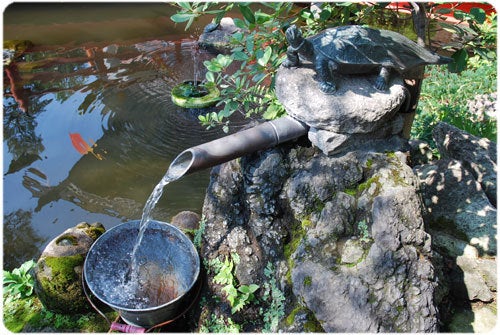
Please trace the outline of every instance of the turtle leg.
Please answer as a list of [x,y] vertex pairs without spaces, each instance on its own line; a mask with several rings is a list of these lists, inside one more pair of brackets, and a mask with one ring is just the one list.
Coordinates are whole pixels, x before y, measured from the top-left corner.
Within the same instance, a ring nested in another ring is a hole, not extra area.
[[315,64],[316,72],[319,82],[319,87],[322,92],[326,94],[333,94],[336,90],[336,85],[334,81],[334,77],[333,74],[337,72],[338,66],[336,62],[329,60],[322,56],[318,55],[315,60]]
[[382,66],[380,70],[379,74],[374,85],[377,90],[384,91],[387,89],[389,81],[390,75],[390,70],[386,67]]
[[287,52],[287,59],[283,62],[283,66],[287,68],[299,66],[300,62],[298,54],[298,52],[294,49],[290,47],[288,47]]

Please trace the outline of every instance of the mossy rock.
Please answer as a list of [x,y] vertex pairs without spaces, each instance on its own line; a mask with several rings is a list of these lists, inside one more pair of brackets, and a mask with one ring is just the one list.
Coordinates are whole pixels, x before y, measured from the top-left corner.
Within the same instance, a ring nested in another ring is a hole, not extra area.
[[82,282],[83,266],[86,255],[91,246],[98,237],[104,233],[105,229],[100,223],[95,223],[91,225],[87,223],[80,223],[75,227],[68,229],[50,242],[43,252],[34,270],[35,274],[35,292],[46,309],[57,313],[68,314],[81,313],[89,311],[90,307],[82,289]]

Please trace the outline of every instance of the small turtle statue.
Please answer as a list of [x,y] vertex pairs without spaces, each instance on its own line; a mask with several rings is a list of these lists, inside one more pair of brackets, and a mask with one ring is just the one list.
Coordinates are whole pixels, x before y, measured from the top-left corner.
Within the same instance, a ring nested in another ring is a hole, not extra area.
[[335,78],[336,74],[362,74],[375,72],[379,74],[374,85],[376,89],[383,91],[387,89],[391,71],[395,70],[403,75],[410,70],[416,67],[425,65],[450,63],[453,59],[435,54],[400,34],[392,31],[373,29],[355,25],[330,28],[325,30],[318,34],[308,38],[304,38],[300,30],[293,24],[285,32],[289,46],[287,52],[287,58],[282,65],[286,67],[296,67],[300,65],[299,57],[312,62],[314,64],[320,89],[326,94],[333,94],[336,90]]

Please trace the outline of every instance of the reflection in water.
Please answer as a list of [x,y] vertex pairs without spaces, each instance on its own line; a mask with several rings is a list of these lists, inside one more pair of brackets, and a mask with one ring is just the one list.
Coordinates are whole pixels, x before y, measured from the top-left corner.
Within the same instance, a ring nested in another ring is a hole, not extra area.
[[17,267],[21,264],[30,259],[37,259],[39,256],[39,249],[43,243],[43,238],[34,231],[31,225],[32,215],[31,211],[17,210],[6,215],[5,214],[4,221],[3,234],[4,258],[3,269],[9,271]]
[[[199,110],[186,110],[171,104],[170,89],[182,80],[192,80],[194,42],[185,35],[174,38],[128,42],[121,40],[60,47],[38,45],[4,69],[4,117],[4,262],[9,266],[37,256],[43,245],[66,229],[84,221],[91,222],[100,221],[107,229],[121,222],[140,218],[144,204],[156,184],[165,173],[171,161],[184,149],[224,135],[220,130],[205,131],[198,122]],[[191,210],[200,212],[210,171],[204,171],[186,177],[170,185],[168,199],[160,199],[153,214],[155,220],[168,221],[173,215],[182,210]],[[21,247],[16,242],[20,218],[25,231]],[[213,56],[200,50],[196,56],[199,64]],[[235,131],[245,123],[241,120],[234,120]]]

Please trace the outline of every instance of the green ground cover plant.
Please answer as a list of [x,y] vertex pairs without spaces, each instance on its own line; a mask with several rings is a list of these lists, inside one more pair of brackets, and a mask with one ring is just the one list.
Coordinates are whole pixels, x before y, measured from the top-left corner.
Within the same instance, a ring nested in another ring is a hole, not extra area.
[[94,332],[103,332],[108,330],[109,326],[103,317],[95,313],[68,315],[54,313],[45,309],[33,291],[34,279],[32,272],[35,265],[35,261],[31,260],[24,263],[18,268],[13,269],[12,271],[3,271],[3,321],[6,328],[12,332],[20,332],[24,331],[37,332],[56,331],[66,332],[71,331]]
[[[459,74],[450,72],[443,66],[428,68],[427,77],[422,84],[422,89],[416,116],[412,128],[411,137],[425,141],[433,146],[432,130],[439,121],[447,122],[476,136],[485,137],[496,142],[497,132],[497,120],[495,115],[491,113],[485,108],[472,108],[471,103],[478,96],[483,96],[483,100],[488,100],[488,95],[493,99],[497,89],[497,66],[496,61],[481,61],[476,67],[465,70]],[[488,109],[494,112],[494,106]]]
[[241,310],[246,305],[257,300],[254,294],[259,288],[259,286],[255,284],[244,285],[238,283],[236,278],[233,273],[235,269],[233,267],[239,263],[239,256],[234,252],[230,257],[226,257],[223,262],[217,258],[210,261],[209,265],[212,271],[216,274],[213,279],[214,282],[223,286],[222,291],[226,294],[226,298],[230,304],[231,308],[231,313],[233,314]]

